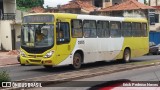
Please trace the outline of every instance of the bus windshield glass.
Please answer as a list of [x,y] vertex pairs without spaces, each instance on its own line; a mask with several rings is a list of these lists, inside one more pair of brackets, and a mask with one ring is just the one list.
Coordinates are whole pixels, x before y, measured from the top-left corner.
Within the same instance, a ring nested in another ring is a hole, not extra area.
[[53,31],[54,27],[53,24],[26,24],[22,26],[22,36],[21,45],[27,47],[37,47],[35,48],[40,47],[49,47],[53,45],[54,39],[53,40],[54,35]]

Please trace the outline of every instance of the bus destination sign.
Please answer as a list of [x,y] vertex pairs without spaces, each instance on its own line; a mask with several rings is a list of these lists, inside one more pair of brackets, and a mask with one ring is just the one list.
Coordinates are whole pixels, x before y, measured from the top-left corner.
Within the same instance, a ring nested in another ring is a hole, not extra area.
[[53,22],[53,15],[31,15],[29,16],[25,16],[23,19],[23,23],[49,23]]

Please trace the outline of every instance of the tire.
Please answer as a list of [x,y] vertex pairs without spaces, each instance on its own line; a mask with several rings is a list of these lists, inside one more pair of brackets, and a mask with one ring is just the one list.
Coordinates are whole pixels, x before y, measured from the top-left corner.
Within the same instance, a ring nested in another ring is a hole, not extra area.
[[125,49],[123,55],[123,62],[126,63],[130,62],[131,57],[131,53],[129,49]]
[[79,53],[75,53],[73,59],[73,64],[72,65],[74,69],[79,69],[81,67],[82,61],[82,57]]
[[20,56],[18,55],[17,57],[17,61],[20,62]]
[[20,64],[21,66],[25,66],[25,64]]
[[52,69],[54,67],[51,65],[44,65],[44,67],[48,69]]

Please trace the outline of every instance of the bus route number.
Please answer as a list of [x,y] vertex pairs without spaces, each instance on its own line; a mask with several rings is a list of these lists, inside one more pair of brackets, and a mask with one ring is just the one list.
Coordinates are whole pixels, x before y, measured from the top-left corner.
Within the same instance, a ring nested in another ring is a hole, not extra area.
[[83,39],[82,41],[78,41],[78,44],[85,44],[85,41]]

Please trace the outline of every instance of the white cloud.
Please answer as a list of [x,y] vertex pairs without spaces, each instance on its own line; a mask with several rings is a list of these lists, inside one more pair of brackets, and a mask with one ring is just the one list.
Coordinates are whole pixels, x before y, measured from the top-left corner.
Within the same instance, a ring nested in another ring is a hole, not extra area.
[[58,5],[62,5],[67,3],[72,0],[44,0],[44,6],[45,8],[48,4],[49,7],[56,7]]

